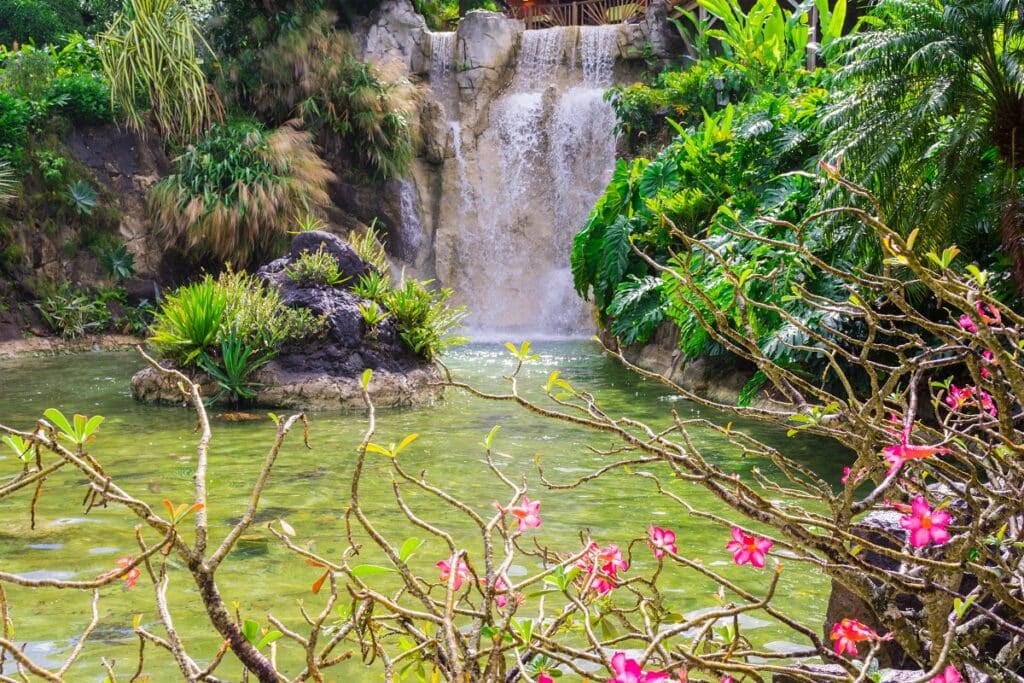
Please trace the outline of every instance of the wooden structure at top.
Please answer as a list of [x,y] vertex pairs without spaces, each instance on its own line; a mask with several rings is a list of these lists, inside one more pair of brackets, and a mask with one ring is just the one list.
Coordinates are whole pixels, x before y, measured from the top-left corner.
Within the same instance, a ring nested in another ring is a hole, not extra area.
[[600,25],[624,23],[635,18],[642,18],[646,12],[647,0],[572,0],[564,2],[548,2],[542,3],[529,0],[509,0],[507,14],[513,18],[524,20],[526,30],[565,26]]

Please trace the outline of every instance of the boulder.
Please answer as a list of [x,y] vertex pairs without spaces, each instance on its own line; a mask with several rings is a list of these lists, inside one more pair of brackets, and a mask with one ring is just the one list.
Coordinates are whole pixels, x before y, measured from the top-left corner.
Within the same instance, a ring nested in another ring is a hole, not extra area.
[[[253,379],[259,385],[253,403],[258,406],[310,410],[363,408],[360,382],[363,371],[368,368],[374,371],[369,393],[378,407],[398,407],[433,403],[443,396],[439,370],[410,349],[401,338],[395,320],[388,318],[369,330],[358,307],[366,302],[349,289],[358,276],[373,269],[344,240],[328,232],[312,231],[299,234],[293,239],[288,255],[261,268],[256,274],[269,286],[278,289],[286,306],[306,309],[327,322],[323,335],[283,347],[274,359],[258,371]],[[301,254],[322,249],[335,258],[341,272],[350,279],[337,286],[296,282],[287,276],[287,269]],[[132,394],[142,402],[180,404],[184,400],[176,380],[147,367],[132,378]],[[191,369],[189,378],[198,383],[204,396],[213,396],[219,388],[203,373]]]
[[424,71],[429,63],[424,57],[427,28],[424,18],[416,12],[410,0],[384,0],[379,7],[368,17],[355,22],[352,33],[360,42],[360,48],[363,58],[370,61],[397,63],[402,65],[406,73],[419,73]]

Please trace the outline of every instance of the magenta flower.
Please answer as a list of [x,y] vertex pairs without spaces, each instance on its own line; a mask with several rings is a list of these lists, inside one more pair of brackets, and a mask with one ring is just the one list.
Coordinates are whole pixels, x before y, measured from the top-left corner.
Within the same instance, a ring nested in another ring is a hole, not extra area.
[[986,366],[994,366],[999,364],[995,359],[993,352],[987,349],[981,353],[983,364],[983,366],[980,371],[981,376],[985,379],[991,379],[992,374]]
[[990,394],[989,394],[983,390],[979,390],[979,396],[980,408],[991,416],[996,418],[998,411]]
[[997,325],[1001,324],[1001,314],[997,309],[980,301],[978,301],[975,308],[980,319],[987,325]]
[[930,683],[961,683],[962,679],[958,670],[952,665],[948,665],[939,675],[931,679]]
[[913,547],[923,547],[931,543],[942,544],[948,541],[949,534],[946,528],[953,519],[948,513],[941,509],[933,511],[924,497],[919,496],[914,499],[911,508],[911,514],[901,518],[900,523],[902,527],[910,532],[910,542]]
[[678,551],[675,544],[676,536],[674,531],[650,525],[648,530],[649,538],[649,542],[656,558],[661,559],[668,552],[674,554]]
[[611,667],[614,676],[608,683],[655,683],[668,680],[670,674],[661,672],[646,672],[642,671],[638,662],[632,658],[628,658],[624,652],[619,652],[612,656]]
[[977,333],[977,328],[971,319],[968,314],[962,314],[959,319],[959,323],[962,328],[969,333],[973,334]]
[[908,443],[909,434],[905,431],[901,436],[900,443],[888,446],[883,449],[883,454],[886,460],[892,464],[886,475],[890,476],[900,469],[903,464],[910,460],[926,458],[936,454],[944,454],[949,452],[948,448],[936,446],[916,445]]
[[554,683],[553,679],[546,671],[542,671],[538,674],[537,683]]
[[622,552],[616,544],[610,544],[599,551],[597,555],[598,562],[604,572],[613,577],[620,571],[628,570],[629,564],[624,560]]
[[[456,568],[453,588],[456,592],[461,588],[463,580],[470,576],[469,569],[464,560],[460,559]],[[454,556],[447,561],[440,561],[435,564],[439,568],[440,580],[442,582],[447,583],[452,573],[452,569],[451,562],[454,558]]]
[[973,401],[975,391],[975,387],[971,386],[967,386],[960,388],[951,383],[949,391],[944,401],[951,409],[957,411],[961,409],[966,405]]
[[539,515],[540,501],[531,501],[528,497],[524,496],[521,505],[512,507],[507,511],[517,518],[519,531],[522,532],[529,528],[535,528],[541,526],[541,519]]
[[881,639],[875,631],[857,620],[845,618],[833,625],[830,638],[835,641],[834,648],[836,654],[841,656],[844,652],[855,656],[858,654],[857,647],[858,643],[869,640],[876,640]]
[[841,478],[841,483],[845,485],[848,481],[851,474],[851,467],[845,466],[843,469],[843,475]]
[[766,554],[773,546],[773,542],[769,539],[745,535],[740,527],[732,527],[732,540],[726,544],[726,549],[734,554],[734,560],[737,565],[748,563],[757,568],[763,568],[765,564]]

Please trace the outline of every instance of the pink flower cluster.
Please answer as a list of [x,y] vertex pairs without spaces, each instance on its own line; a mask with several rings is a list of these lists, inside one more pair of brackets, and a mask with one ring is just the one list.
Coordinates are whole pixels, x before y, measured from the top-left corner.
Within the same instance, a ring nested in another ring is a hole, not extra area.
[[734,554],[734,561],[738,566],[748,563],[757,568],[764,568],[766,559],[766,553],[772,548],[773,544],[771,540],[744,534],[742,529],[733,526],[732,533],[732,540],[726,544],[726,549]]
[[[1001,325],[1001,313],[996,309],[980,301],[976,303],[975,310],[979,318],[987,325]],[[966,331],[972,334],[977,334],[977,327],[971,319],[969,315],[965,313],[959,317],[959,325]]]
[[967,407],[976,406],[993,417],[997,416],[997,409],[990,394],[972,385],[968,385],[961,388],[952,383],[944,401],[951,410],[958,412]]
[[628,570],[629,564],[624,559],[622,552],[616,544],[609,544],[603,548],[592,541],[586,550],[586,554],[577,561],[577,565],[584,573],[583,582],[590,581],[590,590],[602,596],[611,592],[617,585],[618,572]]
[[902,527],[910,532],[910,542],[913,547],[923,547],[933,543],[937,545],[945,543],[949,540],[949,534],[946,528],[952,520],[951,515],[940,509],[933,511],[924,497],[917,496],[910,507],[910,514],[901,518],[900,522]]

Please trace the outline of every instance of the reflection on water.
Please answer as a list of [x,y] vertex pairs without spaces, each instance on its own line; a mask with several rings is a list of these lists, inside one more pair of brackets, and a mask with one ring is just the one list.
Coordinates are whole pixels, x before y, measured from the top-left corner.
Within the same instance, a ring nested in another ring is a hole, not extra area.
[[[486,468],[480,443],[494,425],[503,426],[496,440],[499,467],[508,475],[528,477],[532,497],[542,501],[543,526],[532,532],[542,544],[574,550],[579,528],[589,528],[598,539],[625,547],[652,523],[677,529],[680,552],[702,559],[754,590],[766,582],[766,573],[732,567],[724,548],[728,531],[688,517],[655,494],[650,481],[618,473],[571,491],[544,491],[532,463],[539,455],[550,478],[566,482],[606,462],[585,446],[612,447],[610,437],[535,417],[509,404],[482,401],[451,390],[443,404],[434,408],[379,412],[377,442],[389,443],[415,431],[420,437],[401,457],[409,472],[420,472],[485,513],[502,492]],[[29,429],[46,408],[107,416],[92,452],[123,487],[158,508],[164,498],[177,502],[190,500],[196,423],[186,410],[138,405],[129,397],[128,378],[142,364],[129,352],[21,360],[0,365],[5,391],[0,398],[0,423]],[[317,571],[280,549],[266,531],[266,522],[283,517],[321,553],[337,558],[345,547],[343,522],[354,450],[367,423],[362,414],[311,414],[311,451],[304,448],[298,434],[285,446],[255,525],[217,576],[227,601],[237,601],[242,615],[265,624],[268,611],[299,628],[298,600],[315,609],[323,600],[309,592]],[[35,530],[30,531],[27,498],[0,501],[0,555],[3,571],[83,580],[112,569],[117,557],[134,553],[134,519],[112,507],[82,515],[83,479],[70,471],[47,480]],[[529,396],[540,397],[546,376],[556,368],[575,386],[594,391],[606,412],[666,425],[673,407],[686,417],[699,413],[689,402],[662,400],[670,395],[661,385],[635,376],[601,355],[593,342],[538,342],[541,361],[529,366],[519,385]],[[275,428],[268,422],[215,422],[211,448],[209,507],[212,534],[217,541],[239,514]],[[18,638],[45,664],[59,660],[88,622],[89,596],[52,590],[31,592],[7,585]],[[147,579],[132,592],[115,585],[104,590],[100,605],[102,630],[89,642],[75,680],[102,681],[99,658],[118,659],[125,674],[138,645],[131,633],[132,615],[142,612],[142,621],[160,633]],[[176,566],[169,600],[179,628],[195,659],[206,662],[218,648],[186,573]],[[363,495],[364,510],[396,545],[415,533],[395,507],[387,461],[369,460]],[[456,351],[446,360],[457,377],[487,390],[500,390],[511,366],[509,353],[499,345],[475,345]],[[818,630],[827,596],[827,580],[790,561],[780,584],[780,603]],[[714,588],[695,575],[671,570],[662,576],[668,609],[683,613],[714,606]],[[740,425],[836,480],[844,462],[819,442],[799,442],[752,425]],[[417,514],[450,530],[471,554],[476,546],[472,525],[421,493],[402,491]],[[694,433],[693,440],[712,460],[745,476],[754,465],[770,470],[768,463],[745,460],[714,433]],[[748,624],[750,638],[781,650],[793,646],[772,622],[759,619]],[[724,514],[722,505],[691,484],[672,483],[672,489],[703,509]],[[155,681],[178,680],[170,657],[150,651],[146,668]],[[418,570],[431,577],[444,549],[428,542],[417,554]],[[379,681],[380,673],[352,661],[336,680]],[[640,544],[634,546],[634,568],[650,567],[650,553]],[[15,459],[0,455],[0,473],[16,470]],[[237,670],[225,665],[218,673],[230,680],[237,680]],[[381,561],[367,548],[365,562]],[[518,572],[533,571],[530,558]],[[295,664],[285,649],[280,661]]]

